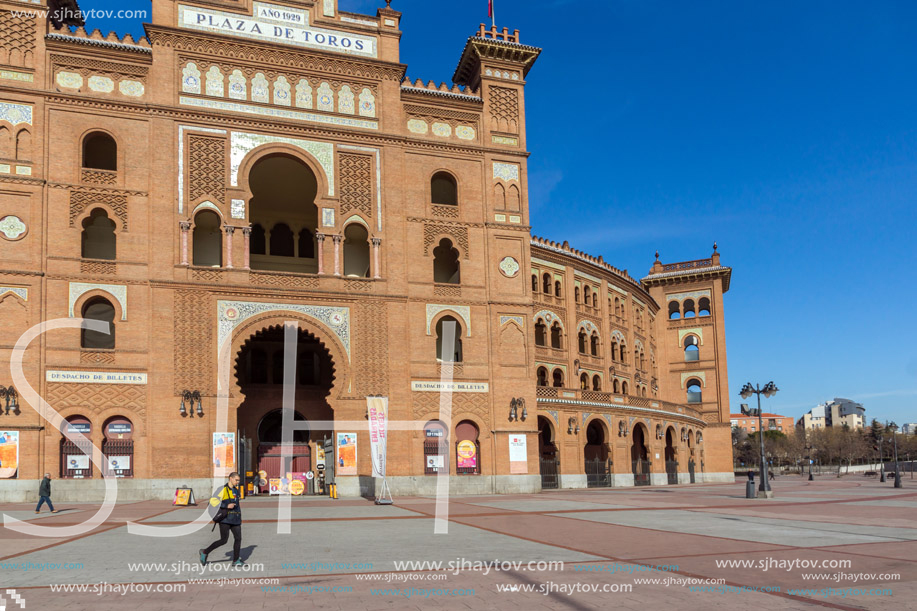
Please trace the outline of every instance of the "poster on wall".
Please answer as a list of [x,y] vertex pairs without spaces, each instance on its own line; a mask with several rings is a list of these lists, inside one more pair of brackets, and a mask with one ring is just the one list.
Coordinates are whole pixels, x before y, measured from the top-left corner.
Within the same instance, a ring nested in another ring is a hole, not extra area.
[[19,453],[19,431],[0,431],[0,479],[14,478],[17,474]]
[[427,461],[427,467],[437,472],[439,472],[444,469],[445,465],[445,457],[442,455],[429,455],[426,457]]
[[235,460],[235,433],[213,433],[213,452],[212,457],[215,476],[220,476],[225,477],[236,469]]
[[109,456],[108,459],[109,469],[117,474],[119,471],[130,470],[131,456]]
[[67,468],[71,470],[85,470],[90,468],[90,457],[86,455],[67,455],[66,460]]
[[384,478],[386,469],[387,425],[388,397],[367,397],[367,404],[370,433],[371,456],[372,462],[372,476]]
[[357,475],[356,458],[356,447],[357,437],[356,433],[337,433],[337,475]]
[[509,439],[509,448],[510,474],[527,474],[527,438],[525,434],[510,434]]
[[281,478],[269,478],[269,493],[272,495],[280,495],[282,492],[282,485]]
[[475,443],[469,440],[463,440],[458,444],[457,451],[457,468],[469,468],[474,469],[477,465],[476,447]]

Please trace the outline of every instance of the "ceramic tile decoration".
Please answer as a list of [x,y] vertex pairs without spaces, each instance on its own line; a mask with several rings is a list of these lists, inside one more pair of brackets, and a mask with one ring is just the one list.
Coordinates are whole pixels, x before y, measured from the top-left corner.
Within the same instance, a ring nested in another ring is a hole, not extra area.
[[28,287],[22,287],[0,286],[0,300],[5,294],[9,293],[13,294],[17,296],[24,301],[28,301]]
[[231,218],[236,219],[245,219],[246,215],[246,204],[245,200],[241,199],[231,199]]
[[131,97],[142,97],[145,92],[145,88],[142,82],[134,80],[123,80],[119,82],[119,91],[124,95]]
[[269,101],[269,84],[263,73],[257,72],[252,80],[251,89],[251,97],[253,102],[268,103]]
[[354,114],[355,110],[354,99],[354,95],[351,89],[348,85],[343,85],[338,94],[338,112],[344,114]]
[[455,132],[458,138],[464,140],[474,140],[476,136],[475,128],[469,126],[461,125],[456,128]]
[[295,103],[296,107],[311,109],[313,105],[313,92],[308,80],[303,78],[298,81],[296,88],[296,101]]
[[466,329],[466,336],[471,337],[470,306],[445,305],[437,304],[426,304],[426,323],[427,335],[431,335],[431,324],[434,317],[441,312],[446,311],[451,311],[458,315],[464,322]]
[[194,62],[189,62],[184,68],[182,74],[182,92],[186,93],[197,94],[201,94],[201,73]]
[[413,133],[418,134],[426,134],[428,130],[428,126],[426,122],[418,119],[410,119],[407,123],[408,130]]
[[16,166],[16,174],[21,175],[30,176],[32,173],[32,168],[29,166]]
[[302,112],[280,108],[253,106],[237,102],[204,99],[181,96],[178,100],[180,104],[189,106],[215,109],[262,116],[335,125],[345,127],[351,127],[374,130],[378,130],[378,122],[372,120],[323,115],[309,112]]
[[232,99],[241,100],[247,100],[247,81],[241,70],[235,68],[229,77],[228,97]]
[[0,219],[0,232],[6,240],[16,240],[23,236],[27,230],[27,226],[18,216],[12,215],[8,215]]
[[242,160],[250,151],[259,146],[272,143],[286,143],[299,148],[308,153],[318,161],[325,173],[329,188],[328,196],[334,196],[335,188],[333,147],[332,143],[319,142],[261,134],[238,132],[231,132],[231,164],[230,179],[232,185],[238,185],[238,170]]
[[334,227],[335,223],[335,212],[334,208],[322,208],[322,225],[325,227]]
[[327,82],[322,82],[317,92],[318,99],[317,100],[317,109],[323,111],[332,112],[334,111],[333,92],[330,86]]
[[84,82],[82,75],[73,72],[61,71],[56,76],[56,81],[59,86],[71,89],[78,89],[82,87]]
[[369,88],[363,88],[360,94],[359,101],[359,114],[362,116],[371,117],[375,117],[376,113],[375,102],[375,98]]
[[349,360],[351,355],[350,326],[350,307],[317,306],[262,302],[229,301],[219,300],[217,304],[218,328],[218,353],[223,345],[232,335],[233,330],[243,322],[255,316],[270,313],[292,312],[304,315],[320,323],[340,340]]
[[34,76],[35,75],[12,70],[0,69],[0,79],[24,82],[34,82]]
[[507,256],[500,261],[499,266],[500,271],[507,277],[511,278],[516,276],[520,268],[519,262],[515,259],[513,257]]
[[517,138],[513,137],[508,137],[502,136],[492,135],[492,143],[513,146],[518,146],[519,143]]
[[291,106],[291,88],[289,83],[285,77],[281,75],[275,79],[274,86],[274,104],[286,106]]
[[520,327],[524,328],[524,318],[521,316],[511,315],[506,316],[500,316],[500,326],[504,325],[510,322],[516,322]]
[[98,76],[94,75],[89,77],[88,82],[89,89],[96,92],[105,93],[111,93],[114,89],[114,81],[108,77]]
[[106,292],[113,296],[121,305],[122,313],[121,321],[127,320],[127,285],[104,284],[73,282],[69,282],[69,304],[68,311],[71,318],[75,317],[74,306],[79,297],[87,292],[94,290],[101,290]]
[[519,181],[519,164],[497,162],[493,162],[493,178],[508,181]]
[[223,97],[224,91],[223,75],[219,68],[215,65],[210,67],[206,75],[206,93],[208,96]]
[[435,122],[432,126],[432,133],[437,136],[442,137],[451,137],[452,133],[452,129],[450,125],[445,123]]

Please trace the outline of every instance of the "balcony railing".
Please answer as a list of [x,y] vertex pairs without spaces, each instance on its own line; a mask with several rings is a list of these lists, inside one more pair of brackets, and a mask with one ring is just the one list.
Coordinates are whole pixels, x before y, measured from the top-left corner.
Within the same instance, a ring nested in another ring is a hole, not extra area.
[[677,415],[681,415],[701,419],[700,413],[695,409],[686,405],[677,404],[652,398],[629,395],[616,394],[604,391],[585,390],[548,386],[536,386],[536,397],[543,399],[553,399],[587,401],[593,403],[604,403],[611,407],[636,407],[647,408],[665,411]]
[[663,265],[663,272],[670,272],[694,269],[709,267],[713,266],[713,259],[702,259],[692,261],[673,263]]

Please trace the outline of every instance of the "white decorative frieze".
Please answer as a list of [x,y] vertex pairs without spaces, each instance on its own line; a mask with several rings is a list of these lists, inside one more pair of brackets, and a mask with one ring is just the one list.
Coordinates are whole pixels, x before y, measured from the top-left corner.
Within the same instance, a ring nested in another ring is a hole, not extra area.
[[426,304],[426,331],[427,335],[431,335],[431,325],[433,318],[443,311],[450,311],[458,315],[464,321],[466,328],[466,336],[471,337],[470,306],[445,305],[437,304]]
[[24,301],[28,301],[28,287],[23,287],[0,286],[0,301],[7,293],[12,294],[17,296]]
[[95,290],[100,290],[108,293],[117,300],[121,307],[122,312],[121,321],[127,320],[127,285],[85,283],[69,282],[69,302],[68,311],[71,318],[75,317],[74,307],[77,300],[85,293]]
[[32,116],[33,110],[31,105],[5,102],[0,102],[0,120],[8,121],[11,125],[16,126],[21,123],[32,125]]
[[238,185],[238,171],[242,161],[248,153],[261,145],[275,143],[284,143],[297,147],[311,155],[321,166],[325,173],[329,188],[328,196],[334,196],[335,192],[334,159],[332,143],[319,142],[261,134],[237,132],[231,132],[231,168],[230,177],[232,186]]
[[493,162],[493,178],[508,181],[519,181],[519,165],[511,163]]

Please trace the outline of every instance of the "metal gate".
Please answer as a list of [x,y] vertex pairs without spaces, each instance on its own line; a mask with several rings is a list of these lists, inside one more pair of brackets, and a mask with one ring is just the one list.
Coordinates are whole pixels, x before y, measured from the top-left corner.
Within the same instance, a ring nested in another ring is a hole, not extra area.
[[540,460],[540,469],[542,489],[557,489],[559,486],[559,459],[542,457]]
[[587,478],[587,488],[610,487],[613,485],[612,470],[612,461],[609,459],[604,460],[599,458],[585,460],[585,471]]
[[[282,444],[261,443],[258,449],[259,461],[259,469],[267,472],[267,480],[285,477],[285,472],[282,455]],[[292,464],[288,471],[293,472],[305,472],[311,470],[311,455],[310,446],[303,444],[294,444],[292,450]],[[261,486],[261,494],[269,492],[269,486]]]
[[647,460],[632,460],[633,467],[634,485],[637,486],[646,486],[650,485],[651,463]]
[[670,485],[674,485],[678,483],[677,472],[678,462],[674,460],[665,461],[665,465],[667,476],[667,483]]
[[695,460],[689,460],[688,470],[689,470],[690,483],[692,484],[696,483],[695,470]]

